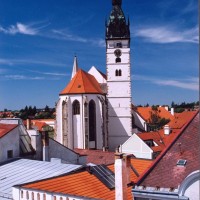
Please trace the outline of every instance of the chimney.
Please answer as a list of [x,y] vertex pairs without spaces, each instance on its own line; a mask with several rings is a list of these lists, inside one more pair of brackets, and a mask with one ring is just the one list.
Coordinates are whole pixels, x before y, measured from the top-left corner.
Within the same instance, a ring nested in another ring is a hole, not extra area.
[[26,126],[27,130],[30,130],[31,128],[31,120],[27,118],[26,122]]
[[48,132],[46,131],[42,131],[42,137],[43,151],[43,161],[49,161],[49,141]]
[[171,115],[175,116],[174,115],[174,108],[171,108]]
[[130,182],[130,161],[131,155],[126,155],[122,153],[115,153],[115,200],[127,200],[127,184],[131,183]]
[[164,128],[164,133],[165,135],[169,135],[170,133],[170,129],[169,125],[165,125]]

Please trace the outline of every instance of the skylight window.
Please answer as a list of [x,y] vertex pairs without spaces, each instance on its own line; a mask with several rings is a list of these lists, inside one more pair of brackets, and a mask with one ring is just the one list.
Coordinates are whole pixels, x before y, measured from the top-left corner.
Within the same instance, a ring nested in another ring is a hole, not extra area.
[[177,166],[183,166],[183,168],[186,164],[187,160],[181,159],[179,159],[177,163]]

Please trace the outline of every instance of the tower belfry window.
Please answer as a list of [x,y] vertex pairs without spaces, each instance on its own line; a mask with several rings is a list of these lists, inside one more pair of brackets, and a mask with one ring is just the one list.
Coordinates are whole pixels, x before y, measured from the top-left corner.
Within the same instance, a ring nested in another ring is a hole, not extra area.
[[122,72],[120,68],[119,72],[119,76],[122,76]]
[[117,69],[115,72],[115,76],[119,76],[119,71]]
[[116,63],[121,63],[121,58],[117,57],[119,58],[116,58]]
[[116,44],[117,49],[118,48],[122,48],[122,44],[123,43],[119,42],[117,43]]

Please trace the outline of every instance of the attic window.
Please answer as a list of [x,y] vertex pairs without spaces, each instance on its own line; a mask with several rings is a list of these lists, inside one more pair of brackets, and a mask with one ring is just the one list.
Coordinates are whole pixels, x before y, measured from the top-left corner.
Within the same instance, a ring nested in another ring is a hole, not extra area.
[[183,166],[184,168],[185,164],[186,166],[187,160],[179,159],[177,163],[177,166]]
[[81,85],[78,85],[78,88],[81,88]]

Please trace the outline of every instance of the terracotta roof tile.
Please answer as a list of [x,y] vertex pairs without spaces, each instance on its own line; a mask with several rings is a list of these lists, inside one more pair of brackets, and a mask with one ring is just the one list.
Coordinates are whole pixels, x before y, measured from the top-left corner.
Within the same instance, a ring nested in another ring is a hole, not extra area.
[[[152,107],[138,107],[136,108],[136,112],[138,112],[141,117],[146,121],[149,122],[151,114],[151,112],[154,112],[154,110],[152,110]],[[158,107],[158,113],[157,111],[158,115],[162,118],[169,119],[171,120],[174,119],[174,116],[168,111],[163,107]]]
[[83,94],[87,93],[91,94],[103,94],[102,89],[101,91],[100,85],[94,77],[88,73],[80,69],[79,69],[75,76],[73,78],[69,83],[64,90],[61,91],[60,95],[71,94]]
[[[115,190],[111,190],[106,187],[97,177],[87,171],[83,171],[85,172],[73,173],[75,174],[65,175],[60,177],[54,178],[48,180],[40,181],[34,183],[26,184],[22,187],[25,188],[34,189],[39,190],[58,193],[71,195],[74,196],[82,196],[90,198],[95,198],[100,199],[111,200],[115,199]],[[132,200],[131,187],[128,187],[127,190],[128,196],[128,200]]]
[[196,111],[184,111],[184,112],[176,114],[174,119],[168,123],[171,128],[175,129],[179,129],[183,127],[191,118],[192,117],[196,114]]
[[[196,113],[196,116],[191,119],[181,130],[179,134],[177,135],[173,141],[157,158],[152,165],[149,170],[144,173],[141,177],[137,185],[141,185],[146,186],[155,187],[157,186],[165,188],[177,188],[188,175],[192,172],[200,169],[200,148],[199,144],[200,140],[199,133],[199,113]],[[183,159],[187,160],[186,167],[180,167],[176,165],[179,159]]]
[[0,138],[2,138],[3,137],[19,125],[15,124],[0,124]]
[[110,152],[99,150],[95,150],[79,149],[74,149],[75,152],[80,154],[81,155],[87,155],[86,162],[87,163],[92,163],[97,165],[104,164],[110,164],[114,163],[115,155],[114,157],[114,152]]
[[152,140],[159,146],[155,146],[151,147],[154,152],[159,152],[163,150],[167,145],[169,145],[180,132],[182,127],[186,124],[196,115],[196,111],[189,111],[181,113],[178,115],[170,122],[168,124],[171,130],[171,131],[169,135],[165,135],[163,129],[157,131],[151,132],[149,132],[137,133],[137,137],[138,136],[144,141],[148,140]]
[[[146,169],[147,170],[152,163],[154,161],[150,160],[137,158],[131,158],[131,164],[134,169],[137,172],[135,173],[132,169],[130,172],[130,178],[132,182],[136,183],[138,179],[138,177],[136,173],[140,174],[139,175],[143,173]],[[108,165],[108,168],[114,172],[114,164],[110,165]]]
[[35,121],[33,125],[33,126],[37,127],[38,131],[42,131],[42,128],[46,126],[48,126],[45,122]]

